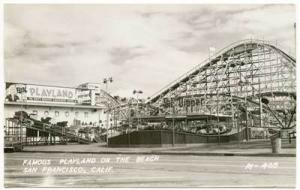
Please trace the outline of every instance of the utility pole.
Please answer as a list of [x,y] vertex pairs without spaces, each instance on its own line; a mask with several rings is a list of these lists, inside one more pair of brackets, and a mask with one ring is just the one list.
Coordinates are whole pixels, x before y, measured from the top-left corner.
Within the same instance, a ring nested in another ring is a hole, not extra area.
[[246,141],[249,141],[248,124],[248,113],[247,108],[248,110],[247,106],[248,108],[247,101],[247,96],[248,92],[245,97],[245,107],[246,121]]
[[21,107],[20,123],[20,138],[21,150],[23,145],[22,139],[23,133],[23,131],[22,133],[23,127],[22,128],[23,118],[23,103]]
[[174,148],[175,144],[175,106],[173,102],[171,100],[172,110],[173,110],[172,113],[173,111],[172,124],[172,145]]
[[240,112],[238,115],[236,114],[237,117],[236,118],[237,131],[238,137],[238,147],[240,147],[240,124],[241,126]]
[[107,148],[108,146],[108,133],[109,129],[108,131],[109,125],[109,116],[108,111],[107,109],[106,116],[106,136]]
[[[107,101],[107,105],[106,118],[106,137],[107,147],[108,145],[108,141],[109,125],[109,112],[111,111],[110,109],[110,105]],[[113,82],[113,78],[111,77],[107,77],[109,78],[105,78],[104,77],[103,82],[106,86],[106,91],[108,94],[108,83],[112,83]]]
[[260,78],[259,79],[259,108],[260,112],[259,110],[260,116],[259,114],[260,120],[260,128],[262,128],[263,127],[262,114],[263,111],[262,106],[261,89]]
[[140,116],[139,109],[139,94],[142,94],[144,92],[140,90],[135,90],[134,89],[133,94],[136,94],[137,108],[137,112],[136,110],[137,114],[137,125],[136,129],[138,132],[139,123],[140,125],[139,116]]
[[220,124],[219,117],[219,92],[217,88],[217,119],[218,133],[218,144],[220,144],[220,133],[219,122]]

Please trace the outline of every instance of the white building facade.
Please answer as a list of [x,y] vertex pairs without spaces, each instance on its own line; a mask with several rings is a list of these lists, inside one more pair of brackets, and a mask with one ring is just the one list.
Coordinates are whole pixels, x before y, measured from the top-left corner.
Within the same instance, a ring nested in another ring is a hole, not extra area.
[[105,110],[106,108],[100,97],[100,85],[90,83],[86,83],[74,88],[70,87],[51,86],[19,83],[6,83],[6,93],[4,105],[4,113],[5,118],[12,118],[17,111],[25,111],[34,118],[38,120],[42,118],[51,117],[51,123],[55,123],[63,121],[67,121],[69,126],[82,126],[99,127],[106,128],[107,124],[111,125],[110,116],[106,116]]

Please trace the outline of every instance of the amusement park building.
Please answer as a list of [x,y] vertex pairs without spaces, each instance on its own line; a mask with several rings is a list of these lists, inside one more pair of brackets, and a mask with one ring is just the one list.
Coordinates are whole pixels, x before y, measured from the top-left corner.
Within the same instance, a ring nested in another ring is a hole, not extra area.
[[[107,117],[105,110],[106,107],[101,96],[105,92],[101,90],[99,84],[87,83],[82,84],[77,87],[70,87],[52,86],[18,83],[10,83],[6,82],[6,95],[4,105],[4,110],[5,118],[13,118],[16,111],[24,111],[32,117],[38,120],[42,118],[51,117],[51,122],[55,123],[63,121],[67,121],[69,126],[83,126],[98,127],[96,126],[104,127],[108,124],[111,125],[110,117]],[[109,120],[107,124],[107,120]]]

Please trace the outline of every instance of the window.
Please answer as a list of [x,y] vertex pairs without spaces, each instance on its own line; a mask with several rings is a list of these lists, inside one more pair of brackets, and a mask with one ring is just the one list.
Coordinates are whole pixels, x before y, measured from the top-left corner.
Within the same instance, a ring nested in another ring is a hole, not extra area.
[[79,112],[77,110],[75,113],[75,117],[78,117],[79,116]]
[[46,110],[44,113],[44,116],[48,116],[49,114],[48,110],[47,112]]
[[58,117],[59,115],[59,111],[55,111],[55,117]]
[[84,112],[85,119],[86,118],[88,118],[88,112]]
[[67,110],[65,113],[66,118],[67,117],[69,117],[69,112]]

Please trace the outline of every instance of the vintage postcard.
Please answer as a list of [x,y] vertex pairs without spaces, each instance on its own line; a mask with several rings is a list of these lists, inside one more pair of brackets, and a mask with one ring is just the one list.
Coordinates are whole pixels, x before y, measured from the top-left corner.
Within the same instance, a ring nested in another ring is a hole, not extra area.
[[3,120],[4,156],[4,188],[105,188],[109,187],[162,188],[170,187],[178,188],[189,187],[296,188],[296,4],[3,4],[4,76],[4,115]]

